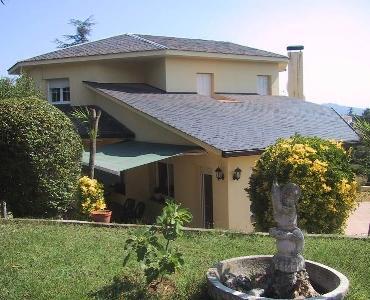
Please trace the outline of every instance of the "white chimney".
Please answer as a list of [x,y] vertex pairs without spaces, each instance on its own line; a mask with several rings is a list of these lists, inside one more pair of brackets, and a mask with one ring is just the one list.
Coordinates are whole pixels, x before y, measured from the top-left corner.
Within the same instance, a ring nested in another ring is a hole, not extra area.
[[294,97],[296,98],[305,99],[303,92],[303,52],[304,46],[287,46],[289,60],[288,65],[288,84],[287,88],[289,97]]

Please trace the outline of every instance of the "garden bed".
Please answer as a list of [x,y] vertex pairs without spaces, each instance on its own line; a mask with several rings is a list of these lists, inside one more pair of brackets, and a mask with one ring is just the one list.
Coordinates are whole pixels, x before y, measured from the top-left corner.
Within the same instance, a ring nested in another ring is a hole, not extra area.
[[[124,243],[129,234],[142,229],[132,228],[115,228],[95,227],[83,225],[47,224],[28,222],[0,221],[0,299],[121,299],[126,299],[122,293],[129,290],[127,283],[122,281],[125,277],[139,268],[134,261],[130,262],[127,270],[122,268]],[[205,299],[205,274],[208,268],[223,259],[246,255],[273,254],[275,247],[273,239],[267,236],[257,235],[246,235],[217,232],[201,232],[189,231],[175,243],[184,251],[186,264],[182,270],[170,279],[175,283],[176,299]],[[370,239],[354,239],[342,237],[311,237],[306,238],[305,258],[319,262],[335,268],[346,275],[350,281],[350,293],[347,299],[370,299],[370,262],[369,257]]]

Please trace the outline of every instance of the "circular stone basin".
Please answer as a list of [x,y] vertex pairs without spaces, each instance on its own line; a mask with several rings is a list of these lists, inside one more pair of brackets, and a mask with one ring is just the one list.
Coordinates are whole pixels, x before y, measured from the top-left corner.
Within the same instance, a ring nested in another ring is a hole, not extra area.
[[[258,256],[249,256],[233,258],[219,262],[214,268],[210,268],[207,273],[207,278],[208,292],[212,299],[222,300],[239,299],[272,299],[272,298],[253,296],[231,289],[222,284],[220,278],[222,278],[223,274],[230,273],[237,275],[242,274],[248,276],[265,273],[270,267],[272,263],[272,255],[260,255]],[[336,300],[343,299],[347,292],[349,287],[349,281],[343,274],[325,265],[311,261],[306,261],[306,269],[309,275],[311,284],[322,296],[309,298],[307,299],[327,299]]]

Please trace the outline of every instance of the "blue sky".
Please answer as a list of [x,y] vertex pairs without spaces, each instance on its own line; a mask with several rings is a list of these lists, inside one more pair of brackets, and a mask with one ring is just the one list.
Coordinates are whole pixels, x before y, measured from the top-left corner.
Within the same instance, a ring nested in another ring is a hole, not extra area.
[[[304,75],[305,93],[307,100],[319,103],[330,102],[351,106],[370,107],[370,1],[354,0],[350,1],[288,0],[219,0],[149,1],[137,0],[133,1],[117,0],[47,0],[5,0],[6,6],[0,6],[1,57],[0,64],[0,76],[6,76],[8,68],[19,60],[56,49],[53,39],[72,32],[72,28],[68,23],[70,18],[84,19],[93,14],[97,23],[92,33],[91,40],[127,33],[138,33],[210,39],[231,41],[279,53],[286,54],[286,45],[297,44],[304,44]],[[283,94],[286,90],[286,72],[280,75],[280,89]]]

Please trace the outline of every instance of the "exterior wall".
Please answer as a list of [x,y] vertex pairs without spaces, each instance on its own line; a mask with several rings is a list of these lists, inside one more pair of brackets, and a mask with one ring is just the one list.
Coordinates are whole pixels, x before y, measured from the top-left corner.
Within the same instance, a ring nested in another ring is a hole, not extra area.
[[146,83],[148,84],[166,91],[166,75],[165,77],[166,72],[165,59],[163,58],[158,58],[160,59],[150,60],[146,63],[146,67],[145,82]]
[[72,63],[48,65],[36,66],[24,68],[23,71],[29,74],[34,80],[36,84],[45,95],[47,94],[47,79],[68,78],[70,83],[71,105],[82,105],[91,104],[91,99],[94,93],[86,88],[81,81],[91,81],[105,83],[147,83],[160,88],[165,88],[165,77],[163,72],[164,66],[164,60],[152,60],[148,62],[139,61],[126,62],[118,60],[113,61],[103,61]]
[[[254,165],[259,156],[252,156],[229,158],[223,158],[209,153],[204,155],[174,157],[164,161],[174,164],[175,199],[185,207],[189,209],[194,217],[190,226],[197,227],[204,227],[203,221],[202,194],[202,173],[213,175],[212,181],[213,193],[213,207],[214,227],[218,228],[249,232],[253,231],[254,229],[250,221],[250,203],[248,195],[245,190],[248,186],[250,176]],[[146,204],[146,220],[153,221],[158,214],[160,214],[162,206],[156,202],[149,200],[154,193],[155,185],[155,164],[151,164],[136,168],[126,171],[125,175],[126,187],[126,196],[116,196],[116,199],[124,199],[131,198],[142,201]],[[215,176],[214,171],[218,166],[224,171],[225,179],[218,181]],[[233,180],[233,171],[238,167],[242,170],[240,181]]]
[[194,144],[178,135],[160,126],[137,114],[124,107],[123,105],[115,102],[100,95],[94,93],[94,97],[93,104],[94,104],[100,107],[106,112],[123,124],[128,128],[135,133],[135,140],[138,141],[153,142],[169,144],[186,145],[194,145]]
[[42,91],[47,94],[47,79],[68,78],[70,82],[71,97],[72,105],[82,105],[89,104],[92,93],[82,85],[82,81],[92,81],[110,83],[145,83],[170,92],[196,92],[196,73],[214,73],[214,88],[217,93],[257,93],[257,75],[270,75],[272,95],[279,95],[279,63],[225,60],[177,57],[168,57],[164,58],[149,58],[138,60],[120,60],[92,61],[24,67],[23,70],[31,76]]
[[[252,232],[254,229],[250,221],[250,202],[248,194],[245,190],[249,185],[249,179],[251,175],[253,166],[260,156],[256,155],[254,156],[248,156],[234,157],[228,158],[228,186],[229,184],[228,193],[228,202],[229,220],[229,224],[228,228],[234,230]],[[233,180],[232,178],[234,170],[239,167],[242,171],[240,180]]]
[[173,57],[166,57],[166,86],[168,92],[196,92],[196,73],[214,73],[214,88],[216,93],[257,93],[257,75],[269,75],[271,80],[271,85],[272,95],[279,95],[279,67],[278,63],[257,62],[246,61],[219,60]]
[[201,190],[201,175],[204,173],[213,175],[212,181],[213,193],[213,208],[214,228],[229,228],[228,217],[228,180],[217,180],[214,174],[214,170],[219,166],[223,169],[227,166],[227,161],[223,158],[209,153],[201,156],[187,156],[172,158],[168,160],[174,164],[174,167],[175,199],[186,207],[189,208],[193,215],[193,220],[191,225],[195,227],[203,227],[202,203]]

